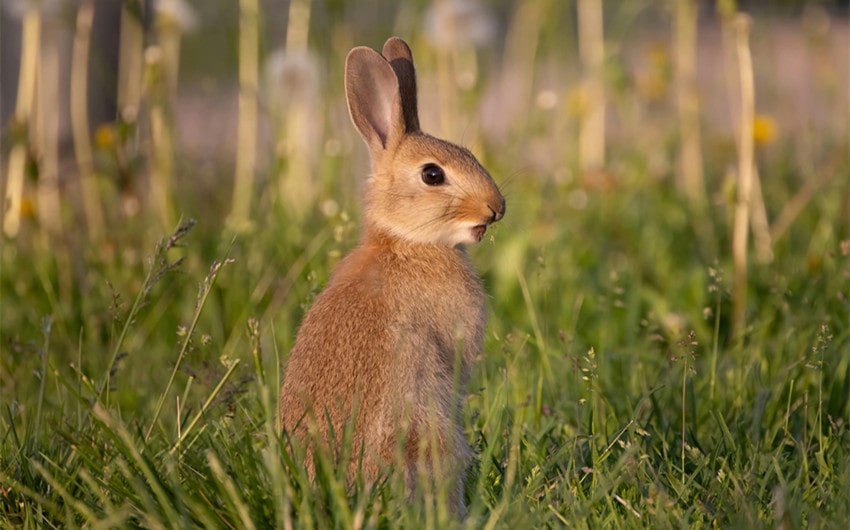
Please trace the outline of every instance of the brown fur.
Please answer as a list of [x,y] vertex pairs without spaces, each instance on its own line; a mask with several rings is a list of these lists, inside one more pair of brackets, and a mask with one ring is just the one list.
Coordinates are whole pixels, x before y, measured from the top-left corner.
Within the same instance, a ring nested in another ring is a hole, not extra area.
[[[280,400],[280,420],[284,429],[309,444],[309,438],[328,441],[332,427],[337,440],[357,409],[353,432],[354,450],[363,450],[362,471],[367,480],[374,479],[402,447],[408,488],[416,488],[419,470],[424,470],[432,481],[453,480],[449,503],[458,514],[464,513],[463,474],[471,454],[462,430],[460,413],[471,364],[480,351],[486,317],[483,288],[467,258],[463,245],[477,240],[473,227],[497,221],[504,215],[505,201],[487,172],[467,150],[419,132],[415,93],[415,70],[408,46],[395,37],[385,43],[383,56],[366,47],[352,50],[346,62],[346,89],[352,120],[369,148],[374,170],[366,190],[362,244],[342,261],[303,320],[288,362]],[[425,164],[438,164],[446,174],[446,185],[426,186],[420,175]]]

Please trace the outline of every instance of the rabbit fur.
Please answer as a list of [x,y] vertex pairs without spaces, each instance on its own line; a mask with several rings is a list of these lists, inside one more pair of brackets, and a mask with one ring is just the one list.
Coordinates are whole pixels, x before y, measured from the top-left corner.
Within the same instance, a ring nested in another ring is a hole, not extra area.
[[306,444],[309,473],[314,474],[313,453],[320,448],[334,455],[345,427],[352,427],[354,456],[348,472],[351,479],[359,470],[367,481],[375,480],[401,453],[407,489],[412,493],[425,479],[433,485],[449,483],[448,502],[454,513],[464,514],[463,477],[471,454],[461,426],[461,411],[471,364],[480,352],[486,318],[484,290],[466,255],[464,245],[480,241],[489,225],[504,216],[505,200],[488,173],[468,150],[419,131],[415,71],[411,50],[403,40],[393,37],[386,42],[381,55],[367,47],[353,48],[346,59],[345,88],[351,119],[369,149],[373,171],[366,185],[361,244],[343,259],[303,320],[289,358],[280,397],[281,428]]

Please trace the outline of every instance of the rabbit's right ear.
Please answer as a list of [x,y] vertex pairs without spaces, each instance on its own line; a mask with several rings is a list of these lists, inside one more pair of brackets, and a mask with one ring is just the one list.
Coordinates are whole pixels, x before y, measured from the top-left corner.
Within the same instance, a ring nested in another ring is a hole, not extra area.
[[398,79],[392,67],[384,57],[368,47],[358,47],[351,50],[346,58],[345,77],[346,96],[352,121],[369,148],[374,158],[379,158],[385,150],[393,148],[405,133],[405,127]]
[[405,41],[397,37],[390,37],[383,46],[382,54],[390,64],[397,75],[401,97],[405,126],[408,133],[419,131],[419,124],[417,102],[416,73],[411,50]]

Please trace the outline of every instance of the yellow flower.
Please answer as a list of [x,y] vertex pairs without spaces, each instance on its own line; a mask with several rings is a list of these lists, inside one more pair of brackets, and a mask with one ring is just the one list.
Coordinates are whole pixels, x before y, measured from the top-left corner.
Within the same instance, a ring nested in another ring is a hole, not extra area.
[[589,99],[583,87],[579,85],[570,90],[567,95],[567,111],[570,116],[576,118],[583,116],[586,113]]
[[34,201],[29,197],[22,197],[20,208],[20,213],[21,217],[26,218],[35,218],[36,214],[36,206]]
[[754,141],[757,146],[762,146],[770,144],[775,140],[777,127],[774,119],[768,115],[756,115],[753,124],[753,137]]
[[670,64],[670,60],[667,48],[665,45],[656,42],[651,44],[646,52],[650,63],[655,68],[661,70],[669,69]]
[[103,124],[96,129],[95,136],[95,145],[106,150],[115,144],[114,132],[111,124]]
[[672,71],[668,49],[663,44],[653,43],[645,52],[647,66],[637,73],[635,81],[637,92],[650,103],[656,103],[664,101],[668,97]]

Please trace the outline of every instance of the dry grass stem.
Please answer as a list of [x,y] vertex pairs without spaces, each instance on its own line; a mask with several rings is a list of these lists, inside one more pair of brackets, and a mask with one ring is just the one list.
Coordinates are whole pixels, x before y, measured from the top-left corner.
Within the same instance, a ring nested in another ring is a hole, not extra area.
[[529,35],[538,35],[545,18],[545,4],[541,2],[524,2],[518,4],[512,17],[512,21],[506,37],[504,83],[510,83],[514,88],[509,99],[513,104],[517,105],[516,114],[520,114],[531,105],[533,99],[534,77],[534,69],[536,62],[538,43],[538,38],[529,38]]
[[311,12],[311,0],[292,0],[289,5],[288,20],[286,36],[286,50],[299,51],[306,50],[308,46],[309,27]]
[[315,172],[321,150],[319,135],[321,129],[315,118],[321,111],[321,101],[319,97],[319,65],[314,53],[308,46],[307,40],[310,14],[310,1],[291,2],[290,8],[286,47],[276,52],[267,62],[266,73],[269,82],[267,98],[277,140],[275,150],[278,169],[276,176],[280,203],[292,217],[300,221],[313,210],[319,179]]
[[236,170],[232,209],[228,223],[231,229],[238,231],[247,229],[250,225],[250,212],[253,193],[253,185],[256,160],[257,138],[257,122],[258,118],[257,99],[259,68],[259,29],[258,25],[259,5],[258,0],[240,0],[239,65],[239,90]]
[[[442,20],[444,32],[447,37],[447,45],[438,46],[436,50],[436,63],[439,100],[439,111],[440,135],[447,138],[455,138],[460,127],[458,122],[460,117],[458,108],[457,87],[453,74],[454,68],[453,62],[458,41],[458,29],[455,17],[447,16]],[[453,9],[452,4],[454,0],[437,0],[435,8],[448,11]]]
[[837,172],[833,166],[825,173],[817,177],[807,179],[802,187],[783,207],[779,214],[770,227],[770,237],[772,241],[778,241],[785,235],[794,222],[819,191],[835,177]]
[[71,121],[77,165],[79,170],[85,216],[90,237],[94,241],[100,241],[105,233],[105,225],[100,193],[95,173],[91,141],[91,132],[88,115],[88,81],[91,34],[95,7],[94,0],[82,0],[77,13],[72,62],[70,95],[71,101]]
[[752,132],[755,112],[753,68],[749,45],[750,18],[746,15],[738,14],[733,22],[740,87],[740,116],[738,124],[738,146],[737,195],[734,219],[732,248],[734,268],[732,328],[734,336],[739,336],[744,330],[746,323],[747,285],[747,255],[751,198],[753,190],[754,170],[754,141]]
[[59,47],[58,39],[59,29],[58,24],[52,21],[46,21],[46,30],[42,36],[42,47],[38,87],[39,99],[39,130],[41,153],[41,164],[38,182],[38,217],[48,235],[55,237],[61,233],[61,225],[59,187],[59,120],[55,119],[59,112]]
[[118,109],[122,119],[129,122],[135,122],[141,101],[142,91],[144,32],[139,14],[133,10],[128,2],[124,2],[122,6],[119,51],[119,64],[117,98]]
[[[18,126],[22,127],[29,123],[35,98],[41,28],[41,14],[36,6],[30,6],[23,21],[20,66],[15,114],[15,121]],[[16,142],[9,155],[8,168],[6,175],[6,185],[3,218],[3,232],[7,237],[14,238],[20,230],[21,210],[27,154],[27,145],[22,142]]]
[[675,59],[676,101],[679,121],[680,143],[679,163],[680,167],[677,182],[679,189],[697,206],[704,210],[706,203],[700,130],[699,103],[696,81],[697,32],[698,10],[695,0],[681,0],[676,3],[675,38]]
[[676,103],[680,138],[678,161],[679,165],[676,182],[677,187],[690,202],[695,212],[695,228],[709,256],[716,256],[717,250],[716,236],[714,226],[708,213],[708,201],[704,176],[701,139],[700,98],[698,93],[696,72],[698,31],[698,7],[695,0],[681,0],[676,3],[674,35]]
[[760,175],[757,167],[754,164],[753,169],[751,222],[756,258],[759,263],[767,263],[773,260],[773,246],[768,218],[765,204],[763,198]]
[[581,115],[579,138],[579,163],[583,172],[591,172],[603,169],[605,162],[606,131],[605,127],[606,113],[604,71],[605,53],[603,31],[603,12],[601,0],[578,0],[578,33],[579,51],[583,74],[583,95],[585,106]]
[[174,216],[171,210],[170,195],[172,187],[172,181],[174,150],[174,134],[170,108],[170,94],[167,87],[168,83],[165,68],[162,48],[151,46],[144,53],[148,91],[149,116],[151,132],[151,150],[152,166],[149,178],[149,199],[162,227],[173,226],[171,220]]

